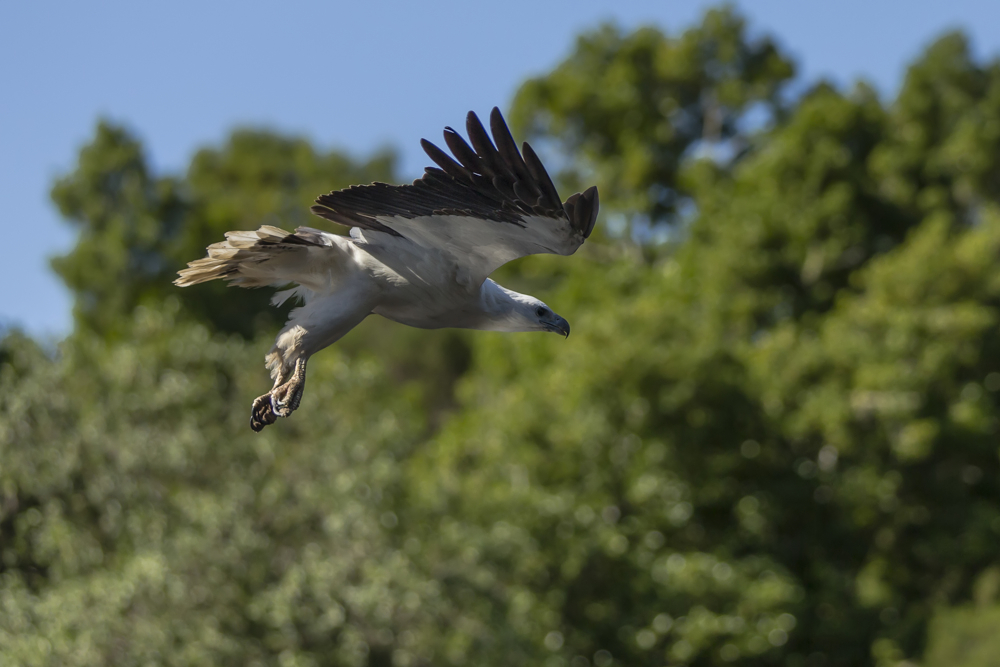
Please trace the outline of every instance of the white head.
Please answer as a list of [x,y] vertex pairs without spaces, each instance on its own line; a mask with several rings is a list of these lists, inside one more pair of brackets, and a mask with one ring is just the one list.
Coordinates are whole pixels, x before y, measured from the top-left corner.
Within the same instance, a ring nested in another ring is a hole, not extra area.
[[499,331],[512,332],[547,331],[569,337],[570,325],[566,320],[552,311],[545,303],[535,297],[511,291],[487,279],[483,287],[483,300],[488,319],[487,325],[481,328]]

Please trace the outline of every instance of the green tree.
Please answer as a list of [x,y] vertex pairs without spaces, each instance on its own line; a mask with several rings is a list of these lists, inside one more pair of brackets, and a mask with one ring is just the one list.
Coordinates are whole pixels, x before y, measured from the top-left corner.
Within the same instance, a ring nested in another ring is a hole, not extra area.
[[94,140],[81,150],[75,171],[57,181],[52,190],[52,197],[63,216],[78,228],[78,240],[71,253],[53,260],[52,266],[75,295],[74,314],[78,324],[100,331],[111,331],[117,318],[128,312],[150,292],[161,293],[175,265],[164,250],[180,235],[186,206],[181,193],[182,187],[176,178],[159,178],[151,174],[139,142],[124,128],[103,121],[98,123]]
[[511,111],[511,122],[534,137],[553,140],[572,161],[562,177],[577,189],[596,180],[601,184],[602,204],[635,226],[672,222],[690,197],[678,174],[694,148],[731,142],[730,150],[742,151],[746,134],[740,124],[748,110],[763,110],[772,115],[780,114],[782,85],[793,76],[793,63],[766,37],[751,41],[746,34],[745,21],[730,8],[707,11],[702,23],[673,38],[650,26],[627,34],[611,24],[579,36],[573,53],[550,73],[526,82],[518,92]]
[[[997,424],[1000,207],[991,183],[1000,166],[990,141],[976,145],[972,131],[992,110],[998,67],[974,64],[959,36],[940,40],[912,67],[896,104],[885,110],[864,85],[847,96],[820,85],[731,170],[691,159],[681,173],[700,211],[676,253],[645,269],[626,258],[575,269],[557,298],[579,332],[572,343],[513,337],[477,339],[473,370],[460,386],[464,410],[427,449],[413,479],[419,500],[452,528],[435,543],[435,561],[455,563],[455,589],[477,591],[533,660],[585,658],[608,664],[729,664],[734,661],[830,665],[887,664],[921,655],[933,607],[969,599],[974,581],[996,564]],[[914,170],[934,155],[963,156],[960,162],[942,159],[930,175]],[[915,138],[926,159],[912,157]],[[515,643],[497,632],[496,646]]]
[[431,662],[439,608],[448,609],[433,582],[412,566],[410,554],[421,546],[400,538],[396,502],[402,463],[424,429],[413,392],[399,386],[372,362],[347,363],[336,351],[315,360],[317,381],[308,400],[317,416],[272,437],[255,438],[246,427],[248,402],[261,372],[245,363],[263,347],[183,321],[176,299],[152,309],[139,306],[131,318],[117,323],[128,342],[112,342],[84,330],[65,343],[57,360],[48,359],[34,344],[15,335],[5,339],[0,357],[0,486],[3,502],[0,549],[0,651],[5,665],[249,665],[291,661],[295,664],[389,665],[395,656],[424,656],[423,665]]

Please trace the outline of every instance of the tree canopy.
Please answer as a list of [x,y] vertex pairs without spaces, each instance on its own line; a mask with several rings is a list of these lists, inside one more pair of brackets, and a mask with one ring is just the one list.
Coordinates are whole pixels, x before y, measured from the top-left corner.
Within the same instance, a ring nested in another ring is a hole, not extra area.
[[749,39],[741,16],[726,8],[679,35],[602,26],[583,34],[563,64],[519,89],[510,116],[564,168],[560,187],[596,182],[605,208],[598,234],[573,258],[533,256],[503,270],[504,279],[541,294],[573,323],[573,337],[414,331],[374,319],[315,360],[300,415],[260,435],[246,428],[249,402],[267,379],[260,360],[280,319],[260,291],[172,288],[171,273],[231,229],[304,224],[312,196],[346,184],[394,178],[391,152],[357,160],[273,133],[244,131],[198,153],[184,175],[153,174],[133,133],[104,122],[52,193],[62,212],[81,229],[78,245],[53,265],[76,294],[76,328],[53,355],[14,331],[0,342],[0,656],[23,665],[544,665],[551,667],[778,665],[815,666],[991,665],[1000,585],[1000,450],[1000,62],[977,62],[961,33],[944,34],[910,66],[899,93],[888,103],[862,82],[847,91],[820,81],[794,100],[783,91],[795,65],[771,39]]

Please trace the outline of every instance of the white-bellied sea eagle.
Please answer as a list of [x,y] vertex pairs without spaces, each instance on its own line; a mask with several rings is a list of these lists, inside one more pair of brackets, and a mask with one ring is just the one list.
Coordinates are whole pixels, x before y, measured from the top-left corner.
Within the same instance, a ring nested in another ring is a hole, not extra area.
[[467,130],[471,146],[449,126],[443,136],[455,159],[424,139],[421,145],[438,167],[428,167],[422,177],[409,185],[395,186],[382,183],[347,188],[317,197],[312,213],[351,228],[348,237],[301,226],[293,233],[271,226],[226,233],[226,240],[207,247],[208,257],[191,262],[174,283],[182,287],[220,278],[242,287],[297,285],[274,296],[277,304],[294,295],[304,304],[294,310],[265,359],[275,386],[252,403],[251,427],[257,432],[300,406],[308,357],[338,340],[372,313],[409,326],[430,329],[450,327],[508,332],[547,331],[569,336],[569,323],[537,298],[506,289],[488,278],[495,269],[514,259],[534,253],[573,254],[592,232],[599,211],[596,186],[562,201],[534,150],[525,142],[520,153],[500,112],[495,107],[489,117],[493,142],[475,113],[468,113]]

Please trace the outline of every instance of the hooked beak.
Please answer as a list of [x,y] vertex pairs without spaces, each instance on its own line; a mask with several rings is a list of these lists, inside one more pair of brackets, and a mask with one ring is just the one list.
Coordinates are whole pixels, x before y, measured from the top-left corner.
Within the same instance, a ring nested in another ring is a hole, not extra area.
[[567,338],[570,333],[570,326],[567,320],[555,314],[552,319],[543,321],[542,323],[546,330],[552,332],[560,334]]

